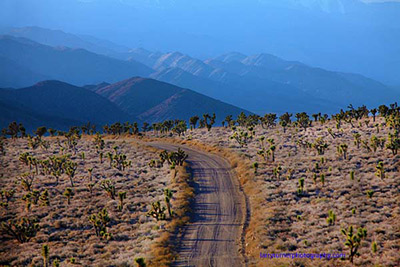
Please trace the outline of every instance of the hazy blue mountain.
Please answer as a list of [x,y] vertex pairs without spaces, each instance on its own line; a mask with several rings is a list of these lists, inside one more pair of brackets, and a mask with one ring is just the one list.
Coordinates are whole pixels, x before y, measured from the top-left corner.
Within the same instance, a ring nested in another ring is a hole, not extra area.
[[36,73],[28,68],[17,63],[10,59],[0,56],[0,87],[4,88],[7,87],[14,87],[18,88],[33,84],[39,81],[49,79],[44,75]]
[[20,27],[18,28],[11,28],[3,30],[3,35],[10,35],[16,37],[26,38],[39,43],[50,46],[63,46],[71,48],[80,48],[99,54],[114,56],[118,53],[128,52],[130,50],[128,48],[120,45],[118,45],[106,40],[102,40],[91,36],[85,35],[77,35],[64,32],[60,30],[52,30],[39,27]]
[[230,53],[202,61],[180,53],[169,53],[159,56],[158,60],[151,60],[143,59],[148,52],[144,53],[137,51],[137,55],[132,57],[156,70],[150,77],[180,86],[190,88],[207,95],[258,113],[291,111],[296,112],[303,111],[314,112],[321,110],[328,112],[333,112],[340,108],[345,108],[349,104],[360,105],[364,104],[372,106],[390,102],[400,95],[399,93],[378,82],[360,75],[329,71],[319,68],[311,67],[296,61],[287,61],[275,56],[267,54],[260,54],[249,56],[239,53]]
[[[67,119],[54,116],[48,114],[44,114],[36,112],[30,108],[17,101],[8,100],[4,101],[0,97],[0,128],[2,129],[8,126],[11,122],[15,121],[19,123],[22,123],[28,132],[29,133],[39,127],[44,126],[60,130],[67,130],[69,126],[76,125],[80,125],[83,123],[80,121]],[[0,89],[0,95],[2,95],[2,89]]]
[[57,28],[69,32],[83,33],[114,41],[128,47],[143,47],[155,51],[178,51],[202,59],[213,57],[228,51],[237,51],[245,54],[268,53],[289,60],[295,60],[313,66],[336,71],[358,73],[391,85],[399,85],[400,54],[398,49],[400,41],[400,6],[399,2],[367,3],[357,0],[210,0],[198,1],[176,0],[125,0],[121,1],[109,0],[34,0],[2,0],[0,4],[0,26],[38,25],[47,28]]
[[173,120],[178,118],[188,120],[192,116],[207,113],[216,113],[218,125],[228,115],[236,116],[242,112],[252,114],[245,110],[211,98],[188,89],[184,89],[173,85],[151,79],[135,77],[112,84],[104,83],[79,87],[58,81],[43,81],[32,86],[20,89],[0,89],[0,128],[6,127],[10,122],[15,121],[22,123],[30,131],[40,126],[45,126],[60,129],[67,129],[71,126],[79,126],[89,122],[98,126],[118,122],[141,122],[145,121],[151,123],[169,119]]
[[[96,84],[102,82],[114,82],[137,75],[146,76],[153,72],[151,69],[140,63],[133,61],[123,61],[96,54],[83,49],[73,49],[65,47],[58,47],[56,48],[40,44],[24,38],[19,38],[8,36],[0,36],[0,57],[6,58],[14,62],[25,69],[34,73],[38,73],[50,79],[60,80],[77,85],[92,84]],[[20,86],[22,80],[14,79],[13,86]],[[6,78],[0,75],[0,84],[6,83],[1,80]],[[14,72],[24,79],[23,73]],[[31,85],[32,83],[26,84],[24,81],[23,86]]]
[[193,91],[155,80],[136,77],[100,88],[96,92],[114,103],[124,111],[129,114],[149,123],[157,122],[169,119],[182,119],[186,120],[195,115],[201,115],[205,113],[216,113],[218,124],[228,115],[236,116],[242,112],[250,115],[250,112],[203,95]]
[[[117,106],[106,99],[89,90],[58,81],[44,81],[29,87],[14,90],[0,89],[0,105],[2,110],[8,110],[4,113],[0,113],[1,123],[8,123],[12,121],[26,122],[29,127],[37,127],[41,124],[51,123],[49,125],[65,126],[63,128],[74,125],[81,125],[87,122],[99,125],[103,125],[107,123],[113,123],[117,121],[123,121],[136,120],[120,110]],[[32,122],[28,122],[32,118]],[[56,123],[57,119],[60,122]]]

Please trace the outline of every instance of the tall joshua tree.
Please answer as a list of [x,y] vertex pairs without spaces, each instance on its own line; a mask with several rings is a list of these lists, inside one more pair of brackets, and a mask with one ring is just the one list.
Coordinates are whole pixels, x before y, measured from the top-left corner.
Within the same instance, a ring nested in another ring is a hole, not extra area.
[[173,192],[169,189],[167,187],[164,191],[165,200],[167,207],[168,213],[170,217],[171,219],[172,217],[171,203],[170,202],[173,196]]
[[64,192],[63,191],[63,195],[67,198],[67,202],[69,206],[70,204],[70,200],[71,198],[74,194],[73,190],[70,188],[66,188]]
[[199,120],[199,117],[198,116],[194,116],[192,117],[191,117],[189,121],[191,126],[194,128],[192,129],[195,129],[197,124]]
[[378,111],[376,108],[374,108],[370,110],[370,112],[373,116],[373,121],[374,123],[376,119],[376,115]]
[[278,123],[283,127],[284,133],[286,132],[286,128],[289,124],[290,126],[292,114],[290,114],[287,112],[283,114],[279,117],[280,122]]
[[47,133],[47,128],[43,126],[38,128],[37,129],[35,133],[39,138],[40,140],[41,138],[41,137]]
[[211,116],[208,114],[203,114],[204,122],[206,127],[209,132],[214,124],[215,124],[216,116],[214,112],[212,116]]

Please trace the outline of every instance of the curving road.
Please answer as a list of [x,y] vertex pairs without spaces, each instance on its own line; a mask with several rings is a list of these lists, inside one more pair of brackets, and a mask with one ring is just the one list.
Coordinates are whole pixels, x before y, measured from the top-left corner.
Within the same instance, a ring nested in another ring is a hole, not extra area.
[[166,143],[152,142],[150,145],[159,149],[163,149],[171,151],[181,148],[189,155],[187,160],[191,167],[193,177],[196,187],[195,189],[196,193],[193,210],[193,216],[191,222],[185,227],[182,238],[179,242],[178,254],[180,256],[173,266],[199,266],[203,267],[212,266],[220,266],[229,267],[244,266],[243,258],[240,252],[240,240],[243,224],[244,209],[243,196],[239,188],[238,182],[231,170],[229,163],[222,158],[212,154],[208,154],[180,145]]

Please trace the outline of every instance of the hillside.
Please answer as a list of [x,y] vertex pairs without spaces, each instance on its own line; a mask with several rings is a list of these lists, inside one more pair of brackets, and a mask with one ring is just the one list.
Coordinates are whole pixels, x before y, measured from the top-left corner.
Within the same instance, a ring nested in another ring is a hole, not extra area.
[[[0,261],[2,266],[43,266],[41,251],[43,245],[49,245],[49,259],[51,263],[58,261],[60,266],[70,266],[73,258],[76,265],[87,266],[133,266],[135,257],[145,257],[147,263],[159,237],[163,235],[170,220],[157,221],[146,215],[153,202],[161,201],[164,206],[164,188],[181,189],[180,185],[173,180],[168,164],[161,168],[151,168],[147,163],[158,157],[158,153],[129,140],[104,139],[103,153],[116,153],[116,146],[119,153],[126,156],[126,162],[131,160],[131,165],[122,170],[112,167],[106,159],[100,160],[98,153],[93,145],[94,136],[87,136],[77,140],[76,150],[85,155],[83,159],[66,145],[67,138],[60,136],[56,138],[44,137],[49,146],[46,150],[40,148],[32,149],[27,146],[27,139],[2,140],[6,154],[0,156],[0,186],[3,192],[13,192],[5,207],[2,197],[0,203],[0,223],[9,223],[18,218],[27,217],[32,220],[37,217],[40,227],[37,234],[28,242],[20,243],[0,229]],[[48,161],[53,158],[64,159],[69,163],[77,164],[73,186],[66,175],[60,175],[58,183],[53,175],[44,174],[46,168],[40,167],[40,174],[35,174],[35,179],[30,192],[20,185],[17,177],[33,170],[18,159],[28,154],[38,162]],[[95,227],[89,219],[90,215],[97,215],[105,208],[110,219],[106,229],[110,238],[106,239],[96,233]],[[114,185],[116,197],[111,197],[100,184],[108,180]],[[179,192],[171,202],[173,210],[179,213]],[[123,206],[119,208],[118,192],[125,192]],[[34,195],[44,196],[44,192],[48,193],[48,203],[44,197],[34,200]],[[71,193],[67,199],[65,192],[69,189]],[[88,169],[92,169],[92,175],[88,176]],[[179,169],[183,175],[185,169]]]
[[104,98],[86,89],[78,87],[58,81],[45,81],[36,84],[30,87],[13,90],[8,90],[4,89],[0,90],[1,108],[5,110],[1,116],[2,128],[12,121],[26,122],[28,127],[38,127],[46,124],[59,126],[62,125],[64,129],[69,126],[90,122],[101,126],[108,123],[113,123],[117,121],[125,122],[131,119],[127,114],[123,112],[115,105]]
[[[399,266],[399,230],[400,230],[399,212],[400,180],[398,179],[400,154],[398,149],[400,145],[395,129],[399,129],[399,124],[389,126],[390,116],[380,114],[375,118],[367,114],[357,119],[348,114],[347,118],[325,120],[318,116],[304,128],[300,127],[296,118],[283,128],[277,120],[271,120],[277,123],[267,127],[259,121],[243,118],[234,120],[235,127],[218,127],[209,131],[203,128],[192,130],[189,136],[174,136],[169,138],[169,133],[152,132],[148,134],[165,142],[184,144],[199,152],[223,155],[238,175],[240,183],[248,198],[249,209],[249,225],[246,228],[244,246],[249,266],[281,267],[281,266],[312,266],[312,267],[348,266]],[[351,225],[354,236],[358,230],[365,229],[365,236],[357,243],[359,255],[354,256],[354,264],[350,262],[350,247],[346,246]],[[392,116],[399,120],[399,107],[391,110],[398,115]],[[331,259],[317,257],[321,254],[330,254]],[[271,256],[290,253],[289,257]],[[344,122],[351,116],[352,122]],[[315,257],[303,256],[304,253]]]
[[46,80],[48,78],[44,75],[42,75],[24,66],[22,66],[10,59],[0,56],[0,87],[17,87],[15,88],[23,87],[27,85],[30,85],[42,80]]
[[[77,85],[96,84],[104,81],[109,82],[116,82],[136,75],[145,76],[149,75],[153,70],[140,63],[133,61],[128,62],[115,59],[93,53],[83,49],[75,49],[64,47],[52,47],[40,44],[27,39],[8,36],[0,36],[0,57],[4,57],[33,72],[41,74],[50,79],[59,80]],[[19,78],[25,78],[21,75],[18,75],[15,80],[7,82],[13,82],[14,86],[20,83]],[[0,75],[0,84],[4,83],[3,81],[4,77]],[[24,83],[24,86],[32,85]]]
[[151,79],[139,78],[138,77],[125,80],[99,89],[95,92],[107,98],[118,106],[124,111],[132,116],[136,116],[142,120],[148,122],[157,122],[168,119],[181,119],[188,120],[191,116],[198,115],[200,116],[205,113],[216,113],[217,117],[217,122],[221,122],[227,115],[237,115],[242,112],[249,114],[249,112],[231,105],[225,103],[200,94],[188,89],[184,89],[173,85]]

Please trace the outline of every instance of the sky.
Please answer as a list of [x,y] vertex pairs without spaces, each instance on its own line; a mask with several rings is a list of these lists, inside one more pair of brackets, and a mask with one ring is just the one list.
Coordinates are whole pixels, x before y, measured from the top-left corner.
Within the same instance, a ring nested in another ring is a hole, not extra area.
[[[233,51],[241,52],[245,54],[268,53],[290,60],[296,60],[307,64],[332,70],[360,73],[384,82],[400,84],[400,76],[396,74],[400,66],[400,3],[395,3],[382,5],[362,4],[355,0],[198,0],[91,0],[85,3],[74,0],[0,0],[0,27],[14,27],[33,26],[61,30],[71,33],[91,35],[133,48],[138,47],[166,52],[177,51],[201,58],[206,58]],[[178,3],[172,7],[164,3]],[[162,4],[165,8],[158,8],[156,4]],[[295,5],[300,1],[306,6]]]

